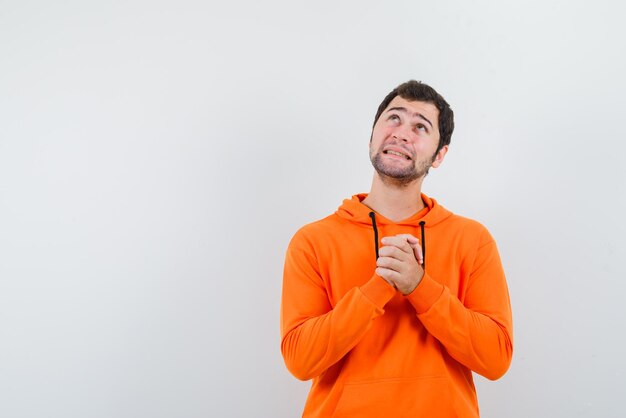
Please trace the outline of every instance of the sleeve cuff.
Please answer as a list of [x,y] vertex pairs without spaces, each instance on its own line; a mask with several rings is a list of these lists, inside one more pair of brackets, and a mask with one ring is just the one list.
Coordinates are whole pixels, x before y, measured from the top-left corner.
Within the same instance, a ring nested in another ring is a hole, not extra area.
[[369,281],[360,287],[361,293],[371,301],[376,306],[381,309],[385,306],[388,301],[391,300],[396,293],[396,290],[381,277],[376,274],[375,273]]
[[433,279],[426,272],[418,286],[408,295],[406,297],[414,307],[418,315],[424,313],[430,309],[444,291],[444,286]]

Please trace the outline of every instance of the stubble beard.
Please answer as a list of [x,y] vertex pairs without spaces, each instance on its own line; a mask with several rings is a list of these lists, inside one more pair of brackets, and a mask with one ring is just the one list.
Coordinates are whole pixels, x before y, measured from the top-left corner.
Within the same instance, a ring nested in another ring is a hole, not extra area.
[[435,156],[423,159],[415,164],[412,163],[405,166],[398,167],[387,164],[383,161],[384,155],[380,149],[378,152],[370,154],[371,163],[383,182],[389,185],[393,185],[399,187],[405,187],[417,180],[424,177],[428,174],[429,169],[432,165]]

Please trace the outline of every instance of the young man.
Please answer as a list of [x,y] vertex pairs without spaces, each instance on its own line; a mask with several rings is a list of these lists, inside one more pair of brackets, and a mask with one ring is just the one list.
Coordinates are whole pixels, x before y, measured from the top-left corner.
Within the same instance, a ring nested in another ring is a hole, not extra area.
[[479,417],[479,411],[471,371],[496,380],[508,370],[512,355],[512,320],[507,286],[495,242],[486,229],[476,222],[451,213],[421,191],[423,181],[430,167],[437,168],[441,165],[447,152],[454,126],[453,113],[446,101],[428,85],[414,80],[396,87],[381,103],[375,118],[370,144],[370,156],[375,172],[370,193],[357,195],[345,200],[334,214],[301,228],[292,239],[286,255],[281,312],[282,353],[289,371],[299,379],[313,381],[302,417]]

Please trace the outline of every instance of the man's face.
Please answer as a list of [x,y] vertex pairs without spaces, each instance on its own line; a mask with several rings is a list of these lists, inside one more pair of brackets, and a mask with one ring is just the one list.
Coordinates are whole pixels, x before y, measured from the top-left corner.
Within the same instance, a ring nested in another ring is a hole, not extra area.
[[420,101],[409,101],[397,95],[380,116],[373,129],[370,145],[370,158],[375,169],[384,180],[391,180],[401,184],[406,184],[425,176],[431,166],[438,167],[449,147],[445,146],[435,154],[439,141],[438,118],[439,112],[434,104]]

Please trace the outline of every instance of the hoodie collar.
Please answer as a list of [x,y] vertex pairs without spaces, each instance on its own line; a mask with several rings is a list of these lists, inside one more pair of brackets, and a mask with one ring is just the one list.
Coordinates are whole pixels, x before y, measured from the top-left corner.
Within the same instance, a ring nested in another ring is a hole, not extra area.
[[[421,198],[425,204],[425,208],[408,218],[398,222],[394,222],[377,213],[376,214],[376,220],[379,225],[385,225],[390,224],[412,226],[419,226],[419,221],[424,221],[426,227],[431,227],[439,223],[452,215],[452,213],[437,203],[435,199],[429,197],[422,193]],[[356,194],[349,199],[345,199],[340,207],[337,209],[336,214],[340,217],[356,223],[366,224],[371,227],[371,219],[368,214],[373,211],[361,202],[368,194]]]

